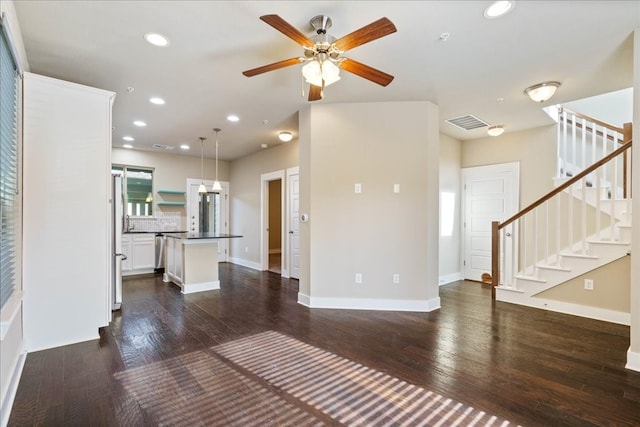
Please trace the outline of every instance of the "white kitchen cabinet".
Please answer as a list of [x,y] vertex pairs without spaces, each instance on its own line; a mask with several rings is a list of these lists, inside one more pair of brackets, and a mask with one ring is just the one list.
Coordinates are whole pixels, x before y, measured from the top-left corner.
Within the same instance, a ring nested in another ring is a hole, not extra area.
[[22,252],[24,301],[23,308],[25,350],[30,352],[99,338],[99,328],[108,325],[111,313],[111,280],[112,254],[110,250],[111,232],[111,114],[115,93],[25,72],[23,82],[23,237]]
[[122,248],[123,253],[128,257],[123,263],[123,276],[129,275],[150,273],[154,272],[155,264],[155,237],[154,233],[144,233],[136,234],[132,233],[123,235]]
[[131,271],[132,267],[131,259],[132,261],[131,240],[129,235],[123,234],[122,237],[122,252],[126,258],[122,262],[122,271],[123,275],[127,274]]

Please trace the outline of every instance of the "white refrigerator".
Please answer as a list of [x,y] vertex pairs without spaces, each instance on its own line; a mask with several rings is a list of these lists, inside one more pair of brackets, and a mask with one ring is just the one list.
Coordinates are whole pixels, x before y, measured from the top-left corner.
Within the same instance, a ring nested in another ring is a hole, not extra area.
[[123,180],[121,175],[112,175],[112,240],[111,244],[112,252],[112,281],[111,302],[112,310],[120,310],[122,302],[122,262],[126,259],[126,255],[122,253],[122,236],[124,216],[123,205]]

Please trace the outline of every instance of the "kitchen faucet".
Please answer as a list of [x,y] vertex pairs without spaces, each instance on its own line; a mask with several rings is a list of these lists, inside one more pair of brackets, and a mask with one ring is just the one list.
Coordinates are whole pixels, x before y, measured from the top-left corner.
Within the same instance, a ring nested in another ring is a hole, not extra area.
[[127,214],[125,217],[125,228],[126,232],[128,232],[134,229],[134,225],[131,225],[130,220],[130,215]]

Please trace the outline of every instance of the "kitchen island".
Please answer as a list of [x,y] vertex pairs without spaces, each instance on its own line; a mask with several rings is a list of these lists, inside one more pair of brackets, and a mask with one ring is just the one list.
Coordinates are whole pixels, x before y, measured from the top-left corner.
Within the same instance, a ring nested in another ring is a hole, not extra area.
[[164,234],[165,244],[165,272],[163,276],[163,282],[171,282],[179,286],[183,294],[219,289],[220,285],[218,270],[218,243],[219,239],[240,238],[240,235],[218,234],[207,232],[169,233]]

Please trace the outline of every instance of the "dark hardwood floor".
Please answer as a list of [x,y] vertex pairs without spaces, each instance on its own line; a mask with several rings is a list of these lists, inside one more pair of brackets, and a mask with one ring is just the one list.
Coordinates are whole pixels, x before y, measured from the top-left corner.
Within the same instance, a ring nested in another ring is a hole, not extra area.
[[175,286],[162,283],[160,275],[124,279],[124,304],[110,326],[102,329],[98,340],[28,354],[9,422],[9,426],[36,425],[67,426],[141,426],[158,424],[154,414],[139,404],[116,378],[120,373],[252,335],[267,331],[275,331],[375,370],[442,395],[521,425],[640,426],[640,374],[623,369],[630,338],[628,327],[491,301],[489,288],[478,283],[460,282],[441,287],[442,309],[431,313],[414,313],[309,309],[297,303],[297,281],[284,279],[273,273],[255,271],[231,264],[220,264],[221,290],[182,295]]

